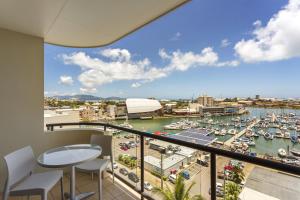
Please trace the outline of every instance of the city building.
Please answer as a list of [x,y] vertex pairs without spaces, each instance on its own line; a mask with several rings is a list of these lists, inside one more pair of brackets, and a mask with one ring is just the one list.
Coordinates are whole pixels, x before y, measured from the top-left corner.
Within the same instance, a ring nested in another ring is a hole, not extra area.
[[128,99],[127,98],[126,103],[128,118],[131,119],[149,118],[153,118],[155,116],[162,115],[163,113],[162,107],[159,101],[158,100],[150,99],[134,98],[136,99]]
[[80,118],[79,109],[58,109],[54,110],[44,110],[44,130],[46,130],[46,124],[55,123],[62,123],[75,122],[79,122],[80,120]]
[[197,99],[197,101],[200,105],[208,107],[210,107],[214,106],[214,98],[210,96],[204,95],[203,96],[199,96]]
[[84,105],[86,106],[80,106],[79,110],[81,121],[94,121],[98,119],[98,110],[100,110],[96,107],[88,105]]
[[176,146],[166,142],[158,140],[154,140],[149,143],[149,147],[154,150],[161,151],[162,149],[166,149],[167,150],[166,152],[168,153],[168,150],[171,149],[177,149],[175,148],[179,149],[173,153],[172,151],[172,155],[177,154],[175,155],[180,155],[185,157],[187,163],[189,163],[195,161],[197,156],[198,151],[194,149],[182,146],[180,146],[176,145]]
[[144,157],[145,166],[144,166],[146,170],[159,174],[161,174],[161,169],[163,169],[163,174],[164,176],[168,176],[171,172],[171,171],[176,170],[178,171],[181,167],[183,167],[187,164],[187,160],[186,157],[179,155],[175,154],[168,157],[164,158],[163,157],[162,167],[161,164],[161,159],[149,155]]

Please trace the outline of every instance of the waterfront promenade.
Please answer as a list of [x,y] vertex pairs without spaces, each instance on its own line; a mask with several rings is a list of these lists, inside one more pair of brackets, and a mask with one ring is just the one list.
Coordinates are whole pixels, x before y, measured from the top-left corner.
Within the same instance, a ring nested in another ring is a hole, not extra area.
[[258,123],[259,123],[259,121],[261,120],[257,119],[255,121],[251,123],[251,124],[241,131],[226,141],[225,140],[224,145],[230,147],[231,143],[236,139],[240,137],[246,133],[246,131],[250,129]]

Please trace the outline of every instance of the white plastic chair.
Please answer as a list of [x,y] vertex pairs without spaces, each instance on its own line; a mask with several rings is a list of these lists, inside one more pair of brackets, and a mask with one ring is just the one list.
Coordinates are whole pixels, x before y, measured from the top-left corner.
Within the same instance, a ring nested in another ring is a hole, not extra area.
[[33,173],[33,171],[36,167],[36,161],[31,147],[28,146],[21,149],[15,151],[5,156],[4,159],[6,163],[8,173],[7,178],[4,189],[3,200],[7,200],[9,196],[23,196],[40,195],[42,200],[47,200],[47,195],[48,193],[58,181],[60,181],[61,187],[61,197],[63,200],[63,184],[62,180],[63,176],[63,170],[58,170],[41,173]]
[[102,148],[102,152],[100,158],[95,159],[76,166],[76,169],[80,171],[88,172],[92,173],[92,178],[94,173],[98,174],[98,196],[99,200],[103,199],[102,198],[102,179],[101,175],[102,173],[107,167],[109,163],[109,159],[100,159],[107,156],[111,157],[110,158],[111,166],[112,170],[113,180],[114,183],[114,169],[113,162],[112,141],[112,136],[108,135],[92,135],[91,138],[91,144],[95,144],[100,146]]

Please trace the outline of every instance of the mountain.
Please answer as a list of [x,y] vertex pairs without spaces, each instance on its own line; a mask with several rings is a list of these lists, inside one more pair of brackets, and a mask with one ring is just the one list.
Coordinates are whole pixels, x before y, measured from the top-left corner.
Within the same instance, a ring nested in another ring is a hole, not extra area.
[[91,101],[108,100],[124,100],[124,98],[118,97],[110,97],[104,98],[91,95],[64,95],[60,96],[53,96],[53,98],[56,98],[60,100],[68,100],[75,99],[79,101]]

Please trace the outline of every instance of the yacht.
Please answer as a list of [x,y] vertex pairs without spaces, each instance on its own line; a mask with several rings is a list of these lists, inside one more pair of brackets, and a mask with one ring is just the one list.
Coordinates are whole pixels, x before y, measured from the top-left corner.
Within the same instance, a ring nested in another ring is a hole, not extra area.
[[271,133],[267,132],[264,134],[265,139],[272,140],[273,139],[273,135]]
[[287,155],[287,153],[285,149],[281,148],[279,150],[278,148],[278,153],[279,157],[286,157]]

